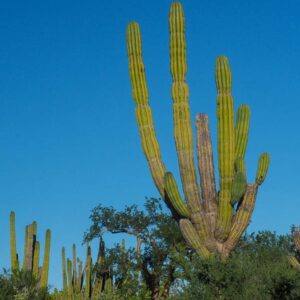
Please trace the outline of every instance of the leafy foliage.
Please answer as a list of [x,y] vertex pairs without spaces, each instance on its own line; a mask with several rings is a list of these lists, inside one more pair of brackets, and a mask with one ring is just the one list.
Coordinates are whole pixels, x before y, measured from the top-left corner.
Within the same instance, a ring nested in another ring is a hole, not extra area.
[[263,231],[258,233],[244,236],[237,248],[225,262],[215,258],[206,261],[200,260],[198,256],[194,255],[189,259],[182,257],[181,263],[184,267],[188,283],[181,287],[183,292],[178,299],[255,299],[261,300],[276,299],[300,299],[300,273],[294,270],[290,267],[286,258],[286,253],[293,247],[290,236],[278,236],[274,233],[267,231]]

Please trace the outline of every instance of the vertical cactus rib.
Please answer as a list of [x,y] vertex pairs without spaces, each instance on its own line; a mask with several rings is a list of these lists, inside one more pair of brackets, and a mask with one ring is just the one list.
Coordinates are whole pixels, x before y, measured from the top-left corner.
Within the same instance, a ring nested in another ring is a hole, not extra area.
[[231,192],[234,174],[235,147],[234,134],[234,114],[233,99],[231,95],[231,74],[229,64],[227,58],[223,56],[217,57],[216,66],[216,83],[218,95],[217,96],[217,109],[218,131],[218,149],[220,184],[218,219],[215,235],[218,240],[222,241],[226,240],[230,230],[231,220],[233,213],[233,209],[230,202],[231,198]]
[[241,171],[237,171],[235,174],[232,187],[231,200],[231,204],[233,205],[239,201],[241,199],[245,192],[247,183],[246,180],[244,173]]
[[32,271],[33,263],[33,259],[34,243],[34,239],[33,230],[34,228],[32,224],[28,225],[27,226],[27,238],[25,243],[26,247],[25,253],[24,264],[24,270],[27,271]]
[[15,221],[15,213],[12,211],[10,214],[10,245],[11,263],[11,267],[12,271],[17,270],[18,268],[17,250],[16,247],[16,240]]
[[32,272],[34,277],[37,278],[38,278],[39,272],[39,262],[40,248],[40,244],[37,240],[35,243],[34,251],[33,264],[33,268]]
[[197,151],[198,165],[200,177],[201,189],[201,193],[204,206],[205,213],[207,217],[210,227],[211,232],[213,233],[215,229],[217,218],[217,198],[214,169],[213,153],[210,133],[208,115],[201,113],[196,116],[196,122],[197,144]]
[[148,90],[146,82],[145,69],[142,57],[142,44],[139,26],[137,23],[133,22],[127,26],[127,45],[129,64],[129,68],[133,94],[133,98],[136,106],[136,117],[139,129],[143,150],[148,161],[152,176],[157,187],[162,197],[165,198],[164,191],[164,180],[165,168],[161,158],[160,150],[155,131],[151,109],[149,105],[149,101]]
[[190,216],[190,213],[187,208],[186,205],[181,196],[175,179],[172,173],[168,172],[167,171],[164,177],[164,186],[169,199],[172,204],[172,205],[177,212],[181,217],[185,217],[185,218]]
[[257,184],[248,184],[246,190],[245,194],[239,207],[236,214],[235,214],[229,236],[224,245],[224,252],[225,256],[235,247],[241,236],[249,224],[252,213],[254,209],[257,193],[258,188]]
[[201,208],[200,194],[198,186],[194,161],[194,153],[192,132],[190,116],[189,101],[188,102],[189,93],[188,86],[185,81],[187,67],[186,66],[186,52],[185,31],[184,16],[182,7],[180,3],[176,2],[171,5],[169,20],[170,36],[170,56],[171,72],[173,81],[172,88],[173,107],[174,129],[174,134],[179,166],[183,189],[189,210],[191,213],[191,219],[200,236],[205,240],[210,239],[210,233],[207,221],[202,206]]
[[235,129],[235,158],[244,158],[246,150],[248,139],[249,130],[250,116],[250,109],[248,105],[240,105],[237,112],[237,117]]
[[201,258],[207,258],[211,255],[210,254],[209,250],[204,246],[203,241],[202,241],[190,220],[186,219],[181,219],[179,223],[181,231],[185,239],[189,244],[198,254]]
[[68,295],[72,300],[73,293],[72,276],[72,261],[69,259],[67,259],[67,271],[68,277],[67,275],[68,279]]
[[49,264],[50,256],[50,248],[51,236],[51,232],[48,228],[46,232],[45,246],[44,253],[44,257],[42,269],[41,278],[41,287],[47,287],[48,283]]
[[63,290],[66,294],[68,287],[67,279],[66,262],[65,249],[66,248],[62,247],[62,272],[63,286]]
[[76,258],[77,260],[76,251],[76,246],[74,243],[72,247],[73,264],[73,279],[74,287],[76,287],[77,277],[77,266],[76,261],[77,263]]
[[270,162],[270,157],[268,153],[262,153],[259,158],[258,166],[256,174],[256,183],[259,185],[261,185],[264,181],[266,177]]
[[92,258],[90,252],[87,257],[86,268],[86,278],[85,291],[85,295],[87,299],[89,299],[91,295],[91,285],[92,267]]

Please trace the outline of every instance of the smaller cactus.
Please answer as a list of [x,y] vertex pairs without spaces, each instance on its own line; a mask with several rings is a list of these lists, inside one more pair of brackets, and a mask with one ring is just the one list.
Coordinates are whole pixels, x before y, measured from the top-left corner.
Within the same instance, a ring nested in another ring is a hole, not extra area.
[[[45,250],[44,259],[42,267],[39,266],[40,250],[40,244],[37,240],[37,223],[34,221],[33,223],[26,226],[25,231],[24,257],[23,259],[22,268],[23,271],[31,272],[33,276],[39,280],[39,286],[43,288],[48,286],[48,281],[49,265],[50,249],[51,233],[48,228],[46,232],[45,246]],[[19,271],[19,264],[16,243],[15,220],[15,213],[11,211],[10,218],[10,227],[11,267],[12,271]]]

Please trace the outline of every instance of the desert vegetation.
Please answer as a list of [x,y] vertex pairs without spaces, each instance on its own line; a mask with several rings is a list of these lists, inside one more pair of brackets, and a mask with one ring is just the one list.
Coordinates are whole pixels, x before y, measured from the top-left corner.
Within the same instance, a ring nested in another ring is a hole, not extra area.
[[[9,269],[3,271],[0,276],[0,299],[98,300],[141,299],[161,300],[174,299],[263,299],[300,299],[300,230],[291,226],[291,234],[278,234],[270,231],[246,232],[254,210],[259,189],[267,177],[271,156],[266,152],[262,152],[258,159],[255,179],[248,179],[245,160],[250,124],[250,107],[246,104],[239,104],[236,115],[232,93],[232,76],[228,58],[222,55],[216,58],[215,65],[217,132],[217,153],[213,154],[213,148],[208,115],[202,112],[195,117],[196,139],[194,143],[189,98],[189,88],[186,81],[187,72],[185,18],[182,5],[175,1],[171,6],[169,15],[171,87],[173,105],[174,135],[182,189],[171,171],[166,166],[163,160],[155,130],[149,99],[145,68],[143,60],[141,31],[138,22],[129,22],[126,33],[128,63],[137,123],[143,150],[155,185],[162,199],[146,198],[141,205],[125,206],[121,209],[100,204],[91,210],[89,228],[79,236],[73,245],[61,245],[61,274],[56,274],[61,280],[61,289],[49,285],[48,275],[52,263],[50,259],[51,245],[51,236],[58,233],[46,230],[44,242],[44,254],[40,253],[41,244],[36,220],[26,226],[22,260],[17,242],[16,224],[17,218],[14,211],[10,215],[10,249],[11,260]],[[86,246],[86,255],[82,258],[77,255],[76,245],[81,243]],[[110,235],[119,236],[119,242],[110,247],[105,246]],[[91,244],[96,240],[99,249],[92,249]],[[215,171],[215,161],[218,165],[218,172]]]

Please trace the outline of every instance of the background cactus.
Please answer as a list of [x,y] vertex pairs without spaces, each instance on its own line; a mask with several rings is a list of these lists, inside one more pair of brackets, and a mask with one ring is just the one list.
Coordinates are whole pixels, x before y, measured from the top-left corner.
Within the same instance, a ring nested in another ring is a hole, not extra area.
[[[50,257],[50,251],[51,233],[48,228],[46,232],[45,243],[45,249],[43,263],[41,267],[39,266],[40,252],[40,244],[37,240],[37,224],[38,223],[34,222],[26,226],[25,233],[24,256],[23,260],[23,264],[22,270],[27,272],[31,272],[33,276],[39,281],[39,287],[46,288],[48,284],[49,263]],[[15,213],[11,211],[10,218],[10,241],[11,263],[11,268],[13,272],[19,271],[19,260],[17,252],[16,242],[15,221]]]
[[76,257],[76,247],[73,243],[72,252],[72,259],[66,259],[65,248],[62,248],[62,263],[63,285],[63,290],[56,293],[56,299],[66,299],[70,300],[77,299],[88,299],[95,300],[100,298],[103,292],[111,292],[113,288],[113,284],[110,272],[106,265],[105,258],[105,245],[103,240],[100,240],[96,265],[92,261],[91,247],[87,244],[86,259],[84,266],[80,259]]
[[249,223],[254,208],[258,186],[262,184],[266,176],[270,160],[269,156],[266,152],[260,156],[255,183],[247,184],[244,158],[248,139],[250,115],[250,108],[246,105],[241,105],[238,109],[236,123],[234,125],[234,107],[233,98],[231,94],[232,78],[228,60],[225,56],[217,57],[216,64],[217,108],[218,132],[218,161],[220,181],[220,186],[217,194],[216,188],[211,140],[209,130],[208,117],[204,114],[199,114],[196,119],[197,139],[197,154],[201,185],[201,191],[198,185],[196,171],[194,163],[194,151],[189,104],[189,91],[186,81],[187,66],[186,59],[185,22],[181,4],[176,2],[171,5],[169,21],[170,35],[170,60],[172,80],[173,115],[174,119],[174,134],[183,190],[186,202],[180,194],[177,184],[172,174],[167,171],[162,160],[159,145],[156,137],[151,110],[149,103],[145,72],[142,56],[142,44],[139,26],[136,22],[129,23],[127,30],[127,44],[130,75],[134,101],[136,105],[136,116],[143,148],[146,157],[155,183],[162,197],[172,212],[175,219],[179,222],[182,233],[186,240],[197,252],[201,257],[207,257],[216,251],[225,258],[235,246]]

